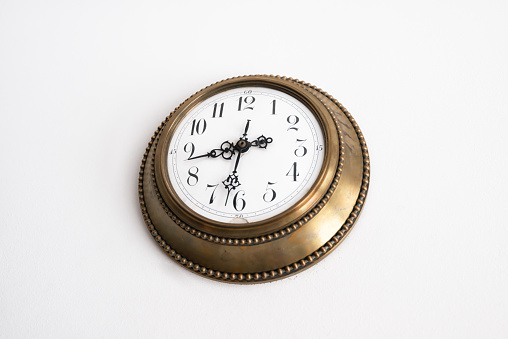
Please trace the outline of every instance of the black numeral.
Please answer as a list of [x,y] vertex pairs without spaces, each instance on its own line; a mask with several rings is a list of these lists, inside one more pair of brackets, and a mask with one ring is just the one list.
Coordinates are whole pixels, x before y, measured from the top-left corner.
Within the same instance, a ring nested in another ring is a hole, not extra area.
[[204,119],[199,119],[197,122],[195,118],[192,123],[191,131],[191,135],[194,135],[194,131],[195,132],[199,135],[203,134],[205,132],[207,125],[206,120]]
[[275,115],[276,113],[276,100],[273,100],[272,103],[272,115]]
[[[254,103],[255,99],[253,96],[248,96],[244,98],[242,97],[239,98],[238,111],[246,110],[247,109],[252,110],[255,108],[251,106]],[[242,107],[244,103],[248,106],[243,107]]]
[[297,176],[299,176],[299,174],[297,170],[297,162],[294,162],[290,169],[286,175],[287,176],[291,176],[293,177],[293,181],[297,181]]
[[187,160],[191,159],[194,153],[195,149],[194,143],[190,142],[186,144],[185,144],[184,148],[184,152],[189,153],[191,153],[190,154]]
[[306,155],[307,153],[307,148],[302,144],[307,140],[305,139],[297,139],[297,142],[300,142],[299,148],[295,149],[294,154],[298,157],[302,157]]
[[246,203],[244,199],[238,197],[241,192],[243,197],[245,195],[245,191],[241,190],[235,194],[235,195],[233,199],[233,206],[237,211],[241,211],[245,208],[246,204]]
[[317,145],[316,148],[317,151],[323,151],[324,148],[323,145]]
[[217,118],[215,117],[222,118],[224,103],[221,103],[218,110],[218,105],[216,102],[214,105],[212,118]]
[[298,127],[295,127],[295,125],[299,122],[299,118],[295,115],[291,115],[287,117],[287,122],[292,125],[287,129],[287,131],[292,130],[298,131]]
[[263,196],[263,200],[266,202],[272,202],[276,197],[276,192],[271,188],[269,188],[270,185],[274,185],[276,183],[268,182],[267,184],[266,191]]
[[218,186],[218,184],[214,185],[207,184],[207,188],[204,190],[207,190],[209,188],[215,187],[212,192],[211,196],[210,197],[209,204],[212,204],[214,202],[215,198],[215,192]]
[[[194,186],[198,183],[199,179],[197,175],[197,174],[199,170],[195,165],[188,170],[189,177],[187,178],[187,182],[189,186]],[[194,174],[192,170],[195,169]]]

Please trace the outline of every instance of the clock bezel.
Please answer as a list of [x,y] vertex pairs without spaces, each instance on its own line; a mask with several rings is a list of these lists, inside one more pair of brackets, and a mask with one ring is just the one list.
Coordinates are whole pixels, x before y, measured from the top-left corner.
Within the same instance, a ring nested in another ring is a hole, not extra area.
[[[198,230],[215,236],[233,238],[244,238],[260,236],[280,230],[302,219],[322,201],[323,197],[328,191],[337,171],[340,143],[337,127],[324,104],[302,86],[288,80],[256,75],[226,80],[209,86],[196,93],[181,104],[169,118],[161,131],[155,154],[155,178],[161,197],[174,214],[186,224]],[[225,223],[207,218],[194,211],[183,202],[175,191],[169,178],[168,167],[168,155],[170,143],[178,126],[182,121],[196,106],[213,96],[225,91],[242,87],[266,87],[286,93],[302,103],[314,114],[323,132],[325,151],[322,167],[316,179],[307,194],[283,212],[265,220],[244,224],[237,224]]]

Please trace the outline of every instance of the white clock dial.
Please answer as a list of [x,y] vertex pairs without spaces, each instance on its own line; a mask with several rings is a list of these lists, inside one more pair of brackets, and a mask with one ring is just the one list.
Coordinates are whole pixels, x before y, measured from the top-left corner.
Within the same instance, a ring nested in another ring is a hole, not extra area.
[[310,189],[317,178],[323,164],[325,145],[322,128],[312,112],[300,101],[284,92],[264,87],[242,87],[219,93],[200,103],[183,118],[172,137],[168,153],[168,170],[170,181],[176,194],[190,209],[206,218],[225,223],[254,222],[265,220],[281,213],[297,203]]

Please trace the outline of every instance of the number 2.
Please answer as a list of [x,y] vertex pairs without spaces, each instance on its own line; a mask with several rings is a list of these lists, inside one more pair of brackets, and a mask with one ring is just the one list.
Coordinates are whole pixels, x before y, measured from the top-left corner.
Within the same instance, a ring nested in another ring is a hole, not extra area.
[[295,127],[295,125],[299,122],[299,118],[295,115],[291,115],[287,117],[287,122],[292,125],[287,129],[287,131],[292,130],[298,131],[298,127]]

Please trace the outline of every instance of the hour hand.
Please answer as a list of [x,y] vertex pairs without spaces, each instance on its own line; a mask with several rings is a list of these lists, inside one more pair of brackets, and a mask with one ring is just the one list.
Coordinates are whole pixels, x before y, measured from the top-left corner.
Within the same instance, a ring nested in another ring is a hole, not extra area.
[[267,148],[267,145],[273,142],[273,138],[269,137],[264,137],[266,136],[262,135],[261,136],[251,142],[251,146],[262,148]]
[[201,155],[197,156],[192,156],[193,154],[193,148],[191,154],[191,156],[186,160],[192,160],[200,158],[208,157],[209,158],[216,158],[222,156],[222,158],[227,159],[225,160],[230,160],[233,156],[235,154],[234,145],[228,141],[224,141],[226,142],[223,142],[220,148],[212,149],[211,151]]
[[209,157],[213,157],[212,153],[213,151],[212,149],[212,152],[209,152],[205,154],[197,156],[190,157],[185,160],[192,160],[200,158]]

